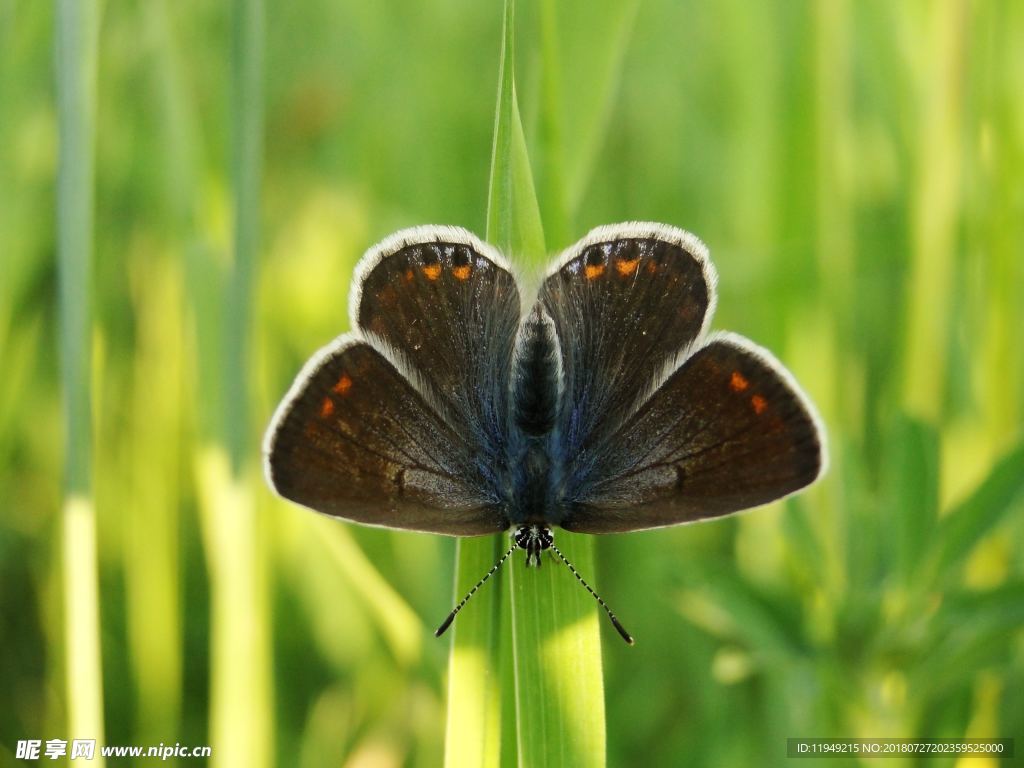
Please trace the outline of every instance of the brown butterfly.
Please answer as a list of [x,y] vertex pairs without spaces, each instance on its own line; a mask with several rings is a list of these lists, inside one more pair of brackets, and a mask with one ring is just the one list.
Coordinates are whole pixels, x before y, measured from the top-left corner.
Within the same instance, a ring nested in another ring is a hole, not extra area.
[[[553,543],[552,527],[590,534],[633,531],[722,516],[784,497],[817,480],[826,466],[824,431],[812,405],[785,368],[767,351],[735,333],[707,333],[715,305],[716,274],[704,243],[687,232],[661,224],[627,223],[597,228],[561,255],[546,273],[536,297],[524,305],[516,276],[498,251],[462,228],[430,226],[401,231],[371,249],[357,266],[349,303],[352,329],[317,352],[303,368],[272,419],[264,443],[266,476],[277,494],[314,510],[364,524],[463,536],[514,531],[510,549],[447,618],[436,634],[444,632],[467,600],[516,548],[526,549],[528,564],[540,565],[542,550],[551,549],[586,584]],[[626,641],[633,641],[601,599],[588,587]]]

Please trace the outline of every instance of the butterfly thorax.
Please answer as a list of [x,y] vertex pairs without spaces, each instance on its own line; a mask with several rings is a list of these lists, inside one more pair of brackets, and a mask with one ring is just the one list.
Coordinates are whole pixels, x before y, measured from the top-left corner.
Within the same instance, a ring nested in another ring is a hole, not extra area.
[[544,525],[557,522],[560,516],[557,511],[561,503],[558,479],[562,473],[551,452],[561,400],[561,354],[553,322],[538,302],[520,324],[513,359],[511,385],[512,428],[516,436],[509,444],[509,480],[507,488],[508,519],[514,525]]
[[557,491],[554,481],[555,472],[546,448],[546,442],[542,438],[527,437],[518,456],[513,456],[513,463],[508,491],[508,506],[507,517],[512,525],[546,525],[553,521],[553,511],[558,505]]

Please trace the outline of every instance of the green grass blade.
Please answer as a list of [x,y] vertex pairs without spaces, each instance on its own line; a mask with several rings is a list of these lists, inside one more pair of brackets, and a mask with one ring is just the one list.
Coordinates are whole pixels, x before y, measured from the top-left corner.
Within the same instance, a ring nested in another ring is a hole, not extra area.
[[907,417],[895,419],[892,441],[891,457],[884,467],[888,483],[891,488],[893,525],[890,545],[894,547],[894,563],[905,583],[915,571],[923,549],[934,533],[939,505],[939,440],[935,429],[926,423]]
[[[511,586],[512,647],[516,711],[516,744],[519,766],[565,765],[603,766],[605,761],[604,699],[598,615],[590,597],[554,559],[543,569],[526,571],[524,560],[516,558],[505,567]],[[498,575],[499,582],[474,599],[474,605],[457,619],[450,668],[446,765],[492,765],[501,759],[501,706],[508,701],[508,692],[493,690],[502,678],[502,614],[497,590],[505,576]],[[487,219],[487,238],[509,255],[536,260],[545,254],[544,235],[517,100],[514,72],[514,3],[506,2]],[[502,552],[505,539],[460,540],[457,557],[457,600],[495,562]],[[587,577],[594,573],[591,544],[584,537],[559,536],[559,543],[566,554]],[[561,169],[549,169],[554,184],[560,183]]]
[[[625,63],[640,5],[640,0],[627,0],[623,2],[608,3],[604,9],[595,12],[588,6],[584,15],[589,17],[588,22],[598,27],[582,38],[585,49],[577,52],[583,75],[574,79],[572,92],[566,92],[567,101],[571,105],[573,119],[568,131],[575,139],[565,147],[566,154],[565,163],[566,178],[563,184],[566,194],[566,217],[571,224],[578,215],[611,125],[615,103],[625,67]],[[603,42],[595,46],[595,39]]]
[[[181,374],[183,362],[181,272],[179,262],[170,258],[151,258],[144,279],[140,265],[132,262],[134,283],[133,304],[138,328],[133,367],[136,385],[131,402],[131,418],[123,431],[128,432],[132,455],[150,457],[150,461],[132,462],[121,475],[129,495],[128,508],[139,512],[125,516],[123,557],[126,627],[136,691],[136,725],[139,741],[158,743],[169,728],[180,729],[183,661],[180,529],[182,505],[177,481],[181,474]],[[158,369],[163,375],[156,377],[151,374]]]
[[264,17],[263,0],[235,0],[233,22],[234,44],[232,86],[232,155],[231,160],[234,224],[234,255],[231,278],[228,283],[225,329],[226,333],[224,377],[225,389],[226,437],[233,468],[238,473],[244,457],[253,455],[249,428],[250,329],[254,273],[260,222],[260,189],[262,174],[263,91],[262,84]]
[[796,617],[791,614],[792,608],[781,600],[770,596],[731,569],[714,567],[709,563],[702,563],[693,580],[699,579],[700,586],[688,588],[680,595],[678,603],[680,612],[694,624],[723,640],[742,644],[761,655],[778,660],[791,660],[803,654],[803,641],[798,632]]
[[567,206],[564,167],[564,101],[562,89],[561,64],[557,3],[553,0],[541,0],[540,5],[541,74],[540,81],[542,105],[536,156],[538,160],[536,168],[544,221],[549,239],[555,247],[561,248],[568,244],[572,235]]
[[[501,595],[505,576],[499,571],[482,590],[477,592],[468,608],[460,613],[451,630],[453,636],[448,669],[448,694],[445,748],[445,765],[449,768],[495,768],[501,764],[502,682],[500,653],[501,633],[509,630],[502,626]],[[456,569],[455,600],[460,600],[494,564],[500,556],[505,540],[500,536],[459,539],[456,550]]]
[[[957,74],[964,65],[966,51],[964,18],[966,3],[948,3],[934,9],[923,37],[934,76],[927,79],[920,133],[912,145],[919,154],[917,188],[913,194],[912,227],[913,247],[908,292],[904,358],[906,372],[947,371],[950,313],[935,313],[935,307],[950,306],[954,287],[958,209],[962,205],[963,171],[961,166],[963,87]],[[907,411],[934,424],[941,422],[948,392],[946,377],[906,375],[904,395]]]
[[990,667],[995,659],[1004,657],[1014,647],[1024,621],[1024,583],[1015,579],[992,589],[977,591],[957,591],[944,596],[941,607],[930,623],[931,630],[926,636],[927,650],[911,671],[908,684],[928,696],[940,695],[977,677],[979,671]]
[[[551,556],[547,567],[527,570],[523,558],[515,558],[508,568],[511,589],[512,629],[519,765],[525,766],[565,765],[602,766],[605,761],[604,697],[599,627],[596,605],[569,572]],[[545,253],[544,238],[518,106],[514,73],[514,3],[506,2],[505,35],[495,133],[496,137],[490,200],[488,238],[517,255],[535,258]],[[559,534],[559,546],[578,569],[592,579],[594,573],[592,544],[587,538]],[[550,189],[559,190],[562,184],[560,163],[544,169]],[[557,115],[542,116],[542,122],[550,127],[557,126]],[[549,92],[544,109],[556,109]],[[549,207],[557,207],[561,201],[548,199]]]
[[[592,599],[555,557],[546,557],[543,567],[527,569],[523,558],[517,558],[509,569],[512,588],[513,649],[515,665],[519,766],[605,766],[605,715],[599,615]],[[592,542],[588,538],[557,531],[557,545],[585,578],[591,582],[595,573]]]
[[[502,634],[509,631],[502,621],[502,594],[505,576],[500,570],[485,588],[475,594],[472,605],[460,614],[451,631],[453,635],[449,664],[445,765],[451,768],[493,767],[502,763]],[[524,184],[533,184],[528,173],[526,181],[513,170],[525,155],[525,138],[513,130],[513,115],[516,110],[513,94],[511,6],[506,6],[499,70],[499,81],[488,195],[486,238],[507,253],[522,252],[524,238],[531,248],[543,247],[543,234],[539,233],[539,213],[534,216],[537,227],[520,230],[512,220],[516,200],[525,192]],[[456,576],[454,600],[459,601],[499,559],[507,543],[503,536],[459,540],[456,550]]]
[[57,224],[60,333],[66,449],[64,479],[63,544],[67,705],[67,733],[74,737],[104,740],[103,692],[100,644],[95,510],[92,495],[91,349],[92,333],[90,305],[94,204],[94,159],[99,10],[94,0],[63,0],[57,4],[56,29],[57,102],[59,137],[59,163],[57,185]]
[[488,201],[487,224],[487,239],[502,250],[507,256],[536,259],[545,255],[545,240],[517,100],[514,73],[514,0],[506,0],[501,58]]
[[1009,646],[1013,641],[1013,632],[1024,626],[1024,581],[1017,579],[984,591],[958,591],[945,596],[936,619],[943,627],[943,634],[967,628],[972,635],[993,634],[1002,636]]
[[423,630],[422,623],[410,607],[388,582],[361,548],[349,529],[335,524],[333,520],[314,520],[323,529],[319,542],[336,564],[351,586],[352,591],[358,594],[365,603],[367,612],[373,617],[385,642],[399,662],[406,665],[411,665],[419,661],[422,652]]
[[979,542],[1015,508],[1015,504],[1024,491],[1024,443],[1020,443],[1001,458],[973,493],[940,521],[925,560],[925,567],[920,570],[920,585],[931,586],[936,578],[949,577],[959,573],[959,567]]
[[199,452],[197,470],[204,539],[211,582],[211,684],[210,729],[215,761],[222,765],[266,766],[272,762],[274,737],[270,613],[265,561],[264,522],[257,513],[253,492],[255,450],[249,426],[250,344],[251,308],[260,216],[260,184],[262,173],[264,11],[263,0],[234,0],[231,15],[233,41],[231,77],[232,99],[231,170],[233,215],[233,257],[227,270],[223,296],[223,321],[220,327],[199,329],[201,334],[219,335],[223,341],[223,358],[212,362],[221,384],[218,405],[224,414],[212,441]]

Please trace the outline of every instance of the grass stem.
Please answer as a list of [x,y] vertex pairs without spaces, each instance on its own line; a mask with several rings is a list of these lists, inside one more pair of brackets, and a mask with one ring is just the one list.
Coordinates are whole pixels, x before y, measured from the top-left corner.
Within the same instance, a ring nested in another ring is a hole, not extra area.
[[66,674],[68,705],[68,736],[103,741],[104,729],[95,508],[92,497],[91,343],[92,331],[90,305],[94,207],[94,160],[99,10],[94,0],[59,0],[56,11],[56,54],[59,149],[57,185],[57,233],[61,368],[63,383],[65,447],[63,524],[63,558]]

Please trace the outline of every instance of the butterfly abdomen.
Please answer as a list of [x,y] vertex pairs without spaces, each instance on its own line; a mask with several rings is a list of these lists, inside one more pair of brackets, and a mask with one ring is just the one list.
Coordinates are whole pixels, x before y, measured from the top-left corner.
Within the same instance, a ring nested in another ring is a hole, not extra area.
[[561,395],[562,362],[560,350],[553,321],[538,303],[522,322],[518,332],[513,360],[511,385],[513,417],[514,424],[527,436],[536,437],[549,433],[555,426]]
[[560,348],[552,319],[538,303],[521,322],[517,335],[511,373],[511,420],[515,439],[511,440],[509,500],[508,518],[513,524],[540,524],[547,520],[555,503],[554,479],[558,474],[557,467],[553,466],[549,448],[559,413],[562,395],[562,364]]

